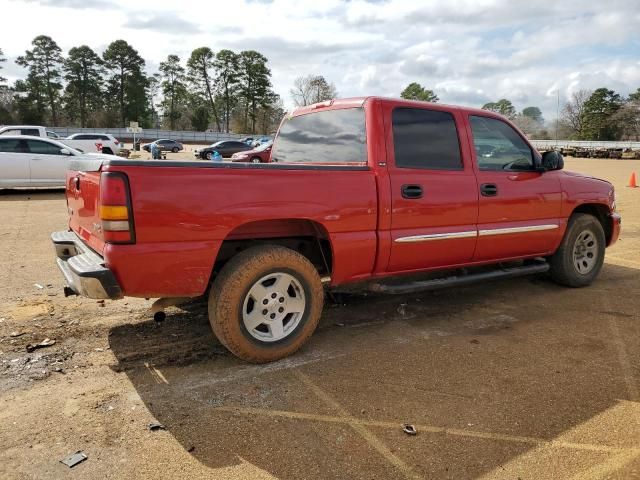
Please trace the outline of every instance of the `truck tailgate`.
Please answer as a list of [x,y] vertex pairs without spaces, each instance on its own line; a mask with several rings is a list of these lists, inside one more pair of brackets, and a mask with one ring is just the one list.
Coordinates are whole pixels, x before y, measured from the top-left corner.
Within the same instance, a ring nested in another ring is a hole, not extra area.
[[104,247],[104,241],[101,235],[101,222],[99,216],[98,206],[100,190],[100,171],[102,164],[102,160],[94,160],[90,161],[71,161],[66,178],[66,195],[69,214],[69,228],[85,241],[87,245],[100,254],[102,254]]

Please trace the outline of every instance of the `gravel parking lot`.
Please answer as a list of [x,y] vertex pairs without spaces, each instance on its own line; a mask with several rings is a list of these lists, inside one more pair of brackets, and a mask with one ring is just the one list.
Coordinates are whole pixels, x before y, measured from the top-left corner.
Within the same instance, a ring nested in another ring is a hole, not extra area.
[[[566,168],[609,179],[616,187],[624,226],[618,244],[608,250],[603,273],[591,287],[577,290],[558,287],[543,277],[523,278],[400,297],[357,296],[326,306],[319,330],[296,356],[268,365],[249,365],[228,354],[210,332],[204,304],[194,302],[183,309],[171,308],[164,323],[155,325],[144,299],[100,302],[79,298],[64,298],[48,234],[65,228],[67,212],[61,191],[0,191],[0,402],[0,477],[8,479],[186,478],[193,479],[370,479],[441,478],[462,479],[640,479],[640,189],[625,188],[632,170],[640,174],[640,161],[567,159]],[[82,449],[88,459],[71,470],[58,461]],[[48,338],[56,344],[28,353],[25,347]],[[414,437],[402,432],[402,423],[414,424],[418,433]],[[166,429],[148,430],[151,422],[160,422]]]

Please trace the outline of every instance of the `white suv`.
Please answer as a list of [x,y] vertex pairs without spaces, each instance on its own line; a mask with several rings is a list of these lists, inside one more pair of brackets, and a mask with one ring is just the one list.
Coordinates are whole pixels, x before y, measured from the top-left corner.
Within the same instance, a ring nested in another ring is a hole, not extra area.
[[124,144],[120,143],[113,135],[102,133],[76,133],[64,139],[59,140],[64,143],[68,140],[73,140],[70,144],[74,148],[79,149],[84,152],[90,152],[94,151],[101,152],[105,154],[110,154],[117,155],[124,148]]

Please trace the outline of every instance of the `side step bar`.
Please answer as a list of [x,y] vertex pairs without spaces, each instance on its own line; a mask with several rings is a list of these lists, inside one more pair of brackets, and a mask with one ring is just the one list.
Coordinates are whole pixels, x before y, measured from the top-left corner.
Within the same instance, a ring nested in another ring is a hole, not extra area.
[[461,286],[487,280],[510,278],[527,275],[547,272],[550,267],[548,263],[544,262],[539,262],[532,264],[505,268],[484,272],[468,274],[455,275],[443,278],[434,279],[394,285],[378,283],[370,284],[369,290],[377,293],[394,294],[404,294],[437,289],[455,286]]

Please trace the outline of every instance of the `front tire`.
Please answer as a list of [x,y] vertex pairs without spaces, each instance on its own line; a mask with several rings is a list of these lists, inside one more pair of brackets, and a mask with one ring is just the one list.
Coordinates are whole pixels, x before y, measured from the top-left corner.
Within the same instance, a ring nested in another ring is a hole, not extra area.
[[217,277],[210,292],[208,309],[210,322],[215,335],[226,348],[243,360],[254,363],[264,363],[281,359],[297,351],[309,338],[317,327],[323,309],[324,291],[317,270],[306,257],[288,248],[272,245],[264,245],[250,248],[238,254],[227,263]]
[[575,214],[570,219],[565,235],[559,248],[549,260],[551,278],[559,284],[571,287],[582,287],[590,285],[598,275],[602,267],[604,260],[606,241],[604,231],[598,219],[588,214]]
[[173,153],[178,153],[179,151],[180,150],[176,147],[175,146],[172,150]]
[[205,156],[207,160],[211,160],[213,155],[212,154],[211,152],[207,152],[205,155]]
[[251,163],[261,163],[261,161],[260,157],[256,157],[258,156],[251,158]]

